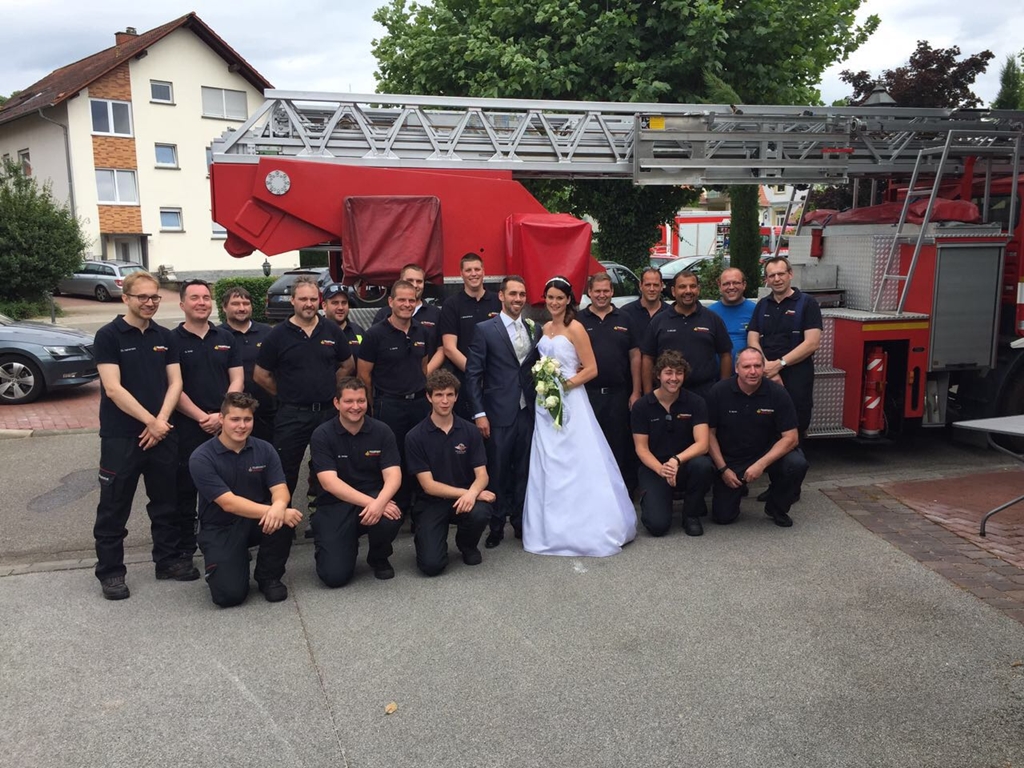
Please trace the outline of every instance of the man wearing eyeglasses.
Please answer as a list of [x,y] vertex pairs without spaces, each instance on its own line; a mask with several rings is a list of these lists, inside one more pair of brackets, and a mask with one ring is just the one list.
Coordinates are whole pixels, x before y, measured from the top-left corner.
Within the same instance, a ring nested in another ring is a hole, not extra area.
[[126,311],[96,332],[94,349],[101,385],[100,416],[100,496],[94,528],[97,558],[95,572],[106,600],[121,600],[131,596],[125,578],[123,541],[127,533],[126,526],[140,475],[145,481],[157,579],[198,580],[199,570],[181,556],[181,532],[176,513],[177,438],[170,420],[182,390],[178,348],[174,333],[152,321],[160,304],[159,283],[149,272],[139,271],[125,277],[122,298]]
[[737,352],[747,346],[747,334],[749,322],[757,302],[744,296],[747,285],[743,272],[736,268],[725,268],[717,280],[721,299],[707,307],[722,318],[733,344],[734,362]]
[[174,329],[178,344],[183,387],[173,419],[178,436],[177,504],[181,536],[182,557],[191,561],[197,549],[196,530],[198,495],[189,470],[189,458],[197,448],[220,432],[222,424],[221,405],[227,392],[241,392],[244,380],[240,350],[232,333],[214,325],[209,320],[213,307],[213,299],[209,284],[201,279],[182,282],[179,288],[180,307],[186,319]]

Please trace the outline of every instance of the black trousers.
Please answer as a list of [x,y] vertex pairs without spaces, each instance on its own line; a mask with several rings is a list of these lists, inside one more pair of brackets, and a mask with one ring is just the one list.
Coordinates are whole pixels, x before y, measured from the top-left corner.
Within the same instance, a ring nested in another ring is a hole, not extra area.
[[261,408],[254,414],[252,435],[269,443],[274,444],[274,429],[277,411],[265,411]]
[[699,456],[680,466],[677,472],[675,487],[670,486],[666,480],[644,465],[639,466],[639,487],[642,494],[640,502],[641,522],[652,536],[664,536],[671,527],[674,494],[683,492],[683,517],[700,517],[707,513],[705,495],[711,488],[715,474],[713,463],[708,456]]
[[206,579],[214,603],[222,608],[241,604],[246,598],[250,588],[249,567],[249,547],[258,545],[259,549],[253,576],[258,583],[270,580],[280,580],[284,574],[294,535],[293,529],[284,525],[272,534],[264,534],[260,528],[258,520],[238,517],[231,525],[201,525],[198,534],[198,544],[204,558]]
[[203,430],[197,422],[189,418],[177,414],[174,422],[178,440],[178,464],[176,474],[176,507],[180,536],[181,558],[192,559],[197,549],[196,531],[197,527],[197,510],[198,494],[189,470],[189,460],[194,450],[214,436]]
[[[290,496],[294,498],[302,461],[314,430],[323,423],[338,417],[337,410],[332,406],[316,411],[291,407],[282,403],[277,412],[274,428],[274,446],[281,460]],[[309,478],[310,493],[315,494],[319,493],[320,487],[312,471]]]
[[123,541],[127,534],[126,528],[140,476],[144,479],[148,500],[147,511],[150,518],[153,544],[152,557],[158,567],[170,565],[180,558],[180,531],[175,510],[175,474],[178,462],[176,434],[172,430],[166,438],[147,451],[140,448],[136,437],[103,437],[100,441],[100,466],[99,473],[100,495],[94,528],[97,559],[95,573],[98,579],[125,574]]
[[320,505],[310,521],[314,536],[314,550],[316,573],[325,585],[332,588],[342,587],[350,581],[353,576],[358,555],[359,537],[366,534],[368,541],[367,563],[372,567],[389,558],[393,552],[393,543],[402,524],[402,520],[392,520],[382,516],[376,524],[368,526],[359,523],[360,506],[343,502],[335,504]]
[[808,429],[811,419],[813,407],[813,391],[814,371],[813,362],[808,359],[794,366],[788,366],[782,370],[781,375],[783,383],[793,402],[797,415],[799,432],[802,436]]
[[490,531],[502,536],[507,517],[516,532],[521,531],[523,508],[525,500],[534,422],[533,401],[528,398],[526,407],[520,409],[512,424],[504,427],[491,426],[491,438],[485,442],[488,461],[489,487],[498,497],[492,508]]
[[600,390],[588,388],[587,394],[595,415],[615,459],[627,489],[632,494],[636,490],[638,482],[637,478],[638,464],[631,432],[629,406],[629,391],[622,387],[602,394]]
[[491,504],[478,501],[468,513],[458,514],[452,507],[454,500],[420,497],[413,514],[416,525],[414,537],[417,567],[426,576],[436,576],[443,572],[448,563],[448,525],[457,525],[455,543],[460,552],[477,548],[481,537],[491,517]]
[[405,471],[405,437],[412,428],[424,420],[431,412],[430,404],[422,394],[411,399],[391,397],[377,393],[374,398],[374,416],[389,426],[395,435],[402,464],[402,484],[395,496],[394,501],[404,513],[409,512],[412,496],[417,484],[411,474]]
[[[770,514],[787,513],[799,494],[802,483],[809,468],[808,463],[801,449],[796,448],[771,465],[767,470],[770,481],[770,494],[764,510]],[[742,487],[734,489],[727,486],[719,475],[714,480],[712,508],[712,520],[719,524],[729,524],[735,521],[740,513],[740,504],[742,496]],[[740,478],[750,464],[727,464]]]

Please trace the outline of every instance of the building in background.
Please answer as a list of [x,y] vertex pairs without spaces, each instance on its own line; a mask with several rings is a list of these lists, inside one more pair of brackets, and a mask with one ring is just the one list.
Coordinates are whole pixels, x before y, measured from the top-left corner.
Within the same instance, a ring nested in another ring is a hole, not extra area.
[[[51,184],[54,196],[70,206],[92,243],[92,258],[134,260],[153,270],[166,263],[180,272],[243,270],[259,274],[262,254],[239,259],[231,258],[222,247],[227,232],[212,221],[208,169],[211,141],[226,130],[238,127],[262,101],[270,83],[195,14],[191,13],[139,35],[133,28],[115,34],[115,45],[55,71],[10,98],[0,110],[0,156],[19,162],[28,174]],[[277,266],[299,263],[297,253],[277,257]]]

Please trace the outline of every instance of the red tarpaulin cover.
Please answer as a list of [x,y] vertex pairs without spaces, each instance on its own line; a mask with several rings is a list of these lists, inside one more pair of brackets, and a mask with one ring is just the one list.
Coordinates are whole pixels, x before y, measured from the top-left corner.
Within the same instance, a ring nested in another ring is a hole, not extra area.
[[391,283],[398,279],[401,268],[407,264],[418,264],[425,269],[427,281],[441,282],[443,275],[443,250],[440,201],[434,196],[350,196],[345,199],[345,224],[342,235],[342,265],[346,282],[356,278],[368,283]]
[[532,304],[542,303],[544,285],[553,275],[561,275],[568,279],[573,288],[577,303],[583,294],[588,275],[600,267],[590,255],[591,224],[567,214],[512,214],[506,221],[507,274],[520,274],[525,279],[528,301]]
[[[849,224],[871,224],[898,223],[903,207],[903,202],[892,202],[878,205],[843,211],[835,214],[828,220],[828,225]],[[935,199],[930,218],[931,222],[948,222],[978,223],[981,219],[978,207],[970,201],[941,199]],[[910,204],[906,221],[913,224],[921,224],[928,205],[927,200],[918,200]]]

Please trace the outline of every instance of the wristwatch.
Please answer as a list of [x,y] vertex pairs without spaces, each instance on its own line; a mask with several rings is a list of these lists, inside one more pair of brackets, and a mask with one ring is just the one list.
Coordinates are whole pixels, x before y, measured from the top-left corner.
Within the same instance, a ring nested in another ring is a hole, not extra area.
[[779,358],[779,363],[781,368],[785,368],[787,365],[787,361],[783,358]]

